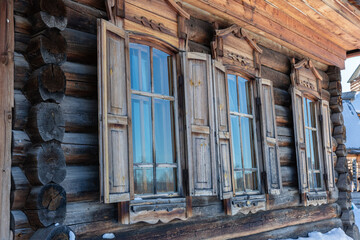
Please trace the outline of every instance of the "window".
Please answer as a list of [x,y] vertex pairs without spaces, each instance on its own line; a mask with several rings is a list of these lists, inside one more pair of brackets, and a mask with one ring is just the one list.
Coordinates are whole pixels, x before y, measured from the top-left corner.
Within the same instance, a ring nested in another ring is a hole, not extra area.
[[260,189],[259,172],[258,161],[256,153],[254,105],[253,96],[253,87],[250,81],[238,75],[232,74],[228,74],[229,98],[231,126],[234,174],[235,191],[237,194],[248,193],[259,193]]
[[130,43],[130,61],[131,83],[132,126],[134,179],[134,193],[140,195],[150,195],[177,192],[177,164],[175,144],[174,109],[174,94],[172,81],[173,77],[172,66],[172,56],[155,48],[135,43]]
[[322,168],[320,158],[319,148],[318,129],[318,123],[317,119],[318,113],[317,107],[317,103],[305,97],[303,99],[304,123],[305,129],[306,153],[308,168],[309,179],[310,189],[315,190],[322,189],[323,184],[322,181]]

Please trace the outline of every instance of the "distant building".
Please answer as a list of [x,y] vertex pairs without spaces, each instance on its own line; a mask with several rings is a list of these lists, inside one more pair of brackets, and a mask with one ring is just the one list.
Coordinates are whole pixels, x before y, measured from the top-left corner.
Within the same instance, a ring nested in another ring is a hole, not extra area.
[[354,72],[348,81],[349,84],[350,82],[350,90],[354,92],[359,91],[360,91],[360,63],[359,65]]

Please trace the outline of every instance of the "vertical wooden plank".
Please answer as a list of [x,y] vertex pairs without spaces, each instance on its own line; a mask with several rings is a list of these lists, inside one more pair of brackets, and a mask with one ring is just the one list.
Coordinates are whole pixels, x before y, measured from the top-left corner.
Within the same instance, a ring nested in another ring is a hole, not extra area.
[[102,181],[101,191],[106,203],[128,201],[133,198],[133,175],[132,158],[131,113],[129,66],[129,42],[127,33],[120,28],[104,20],[98,21],[100,43],[98,43],[99,92],[99,132],[100,162]]
[[231,137],[230,126],[230,114],[228,92],[228,85],[225,67],[219,62],[212,60],[213,79],[214,93],[215,129],[217,155],[219,169],[218,170],[220,181],[220,199],[227,199],[233,197],[234,193],[233,185],[233,165]]
[[214,124],[213,99],[212,73],[211,68],[211,60],[210,55],[198,53],[182,53],[183,63],[183,73],[185,77],[184,83],[185,93],[186,124],[187,146],[187,155],[189,175],[189,188],[191,196],[209,196],[217,194],[217,177],[215,151]]
[[14,28],[13,5],[13,0],[1,0],[0,3],[0,74],[1,78],[0,85],[0,137],[2,144],[0,144],[0,210],[1,214],[0,223],[0,240],[6,240],[10,239],[10,204],[11,172],[11,125],[13,101],[14,64]]
[[279,154],[279,147],[277,139],[276,122],[275,109],[273,88],[272,81],[264,79],[257,79],[261,108],[261,119],[263,154],[267,179],[266,178],[267,183],[266,185],[269,194],[280,194],[282,187],[281,172]]
[[306,152],[305,131],[304,122],[303,97],[302,92],[293,87],[291,88],[292,106],[295,138],[295,145],[297,164],[298,173],[299,189],[300,193],[303,194],[309,192],[308,172],[307,168],[306,157]]

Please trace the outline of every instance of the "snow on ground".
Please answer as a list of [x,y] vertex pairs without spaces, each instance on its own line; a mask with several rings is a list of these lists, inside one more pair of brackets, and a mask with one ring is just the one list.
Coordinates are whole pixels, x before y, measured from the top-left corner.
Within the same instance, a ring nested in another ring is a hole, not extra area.
[[351,237],[347,236],[341,228],[335,228],[330,231],[326,233],[323,234],[319,232],[312,232],[308,234],[308,237],[300,237],[296,239],[281,239],[284,240],[353,240]]
[[360,230],[360,209],[359,209],[354,205],[356,204],[352,204],[353,212],[354,210],[355,219],[355,223],[358,227]]

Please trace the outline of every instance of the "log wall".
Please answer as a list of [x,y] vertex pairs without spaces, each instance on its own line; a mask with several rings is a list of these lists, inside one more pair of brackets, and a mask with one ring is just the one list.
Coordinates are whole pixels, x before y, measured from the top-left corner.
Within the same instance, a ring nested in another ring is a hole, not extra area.
[[[274,88],[276,117],[283,186],[283,195],[269,197],[266,207],[269,211],[246,215],[239,215],[231,217],[225,215],[223,202],[215,197],[195,197],[192,204],[193,217],[185,221],[175,220],[170,223],[152,225],[141,223],[130,225],[122,225],[117,222],[117,205],[100,203],[97,123],[96,18],[106,18],[104,0],[64,0],[67,16],[67,26],[60,32],[67,42],[66,57],[60,67],[66,79],[65,98],[58,104],[62,111],[65,131],[60,144],[66,163],[66,177],[58,183],[66,193],[66,212],[63,224],[69,227],[79,238],[100,239],[103,233],[114,232],[121,239],[169,238],[194,239],[225,236],[229,238],[249,239],[265,239],[277,237],[289,237],[288,232],[297,231],[301,235],[316,229],[324,232],[336,227],[342,227],[340,206],[336,203],[315,207],[302,207],[298,187],[291,105],[291,98],[288,92],[290,84],[290,57],[269,48],[268,40],[258,42],[263,51],[261,58],[262,68],[262,77],[273,81]],[[24,171],[29,161],[27,155],[34,145],[27,125],[30,118],[31,99],[24,94],[35,67],[43,63],[30,64],[26,52],[29,44],[35,33],[32,24],[30,0],[14,0],[15,13],[15,82],[12,153],[12,228],[16,239],[29,239],[36,229],[29,220],[30,215],[26,213],[26,199],[31,199],[38,189],[29,182],[35,183],[29,175],[35,173]],[[210,23],[192,17],[187,23],[189,30],[189,50],[210,53],[210,44],[213,27]],[[329,89],[329,78],[324,68],[318,70],[324,79],[322,86],[325,91]],[[45,233],[56,231],[68,232],[70,229],[51,229]],[[337,147],[337,155],[341,156],[341,146]],[[332,104],[333,109],[337,109],[338,104]]]

